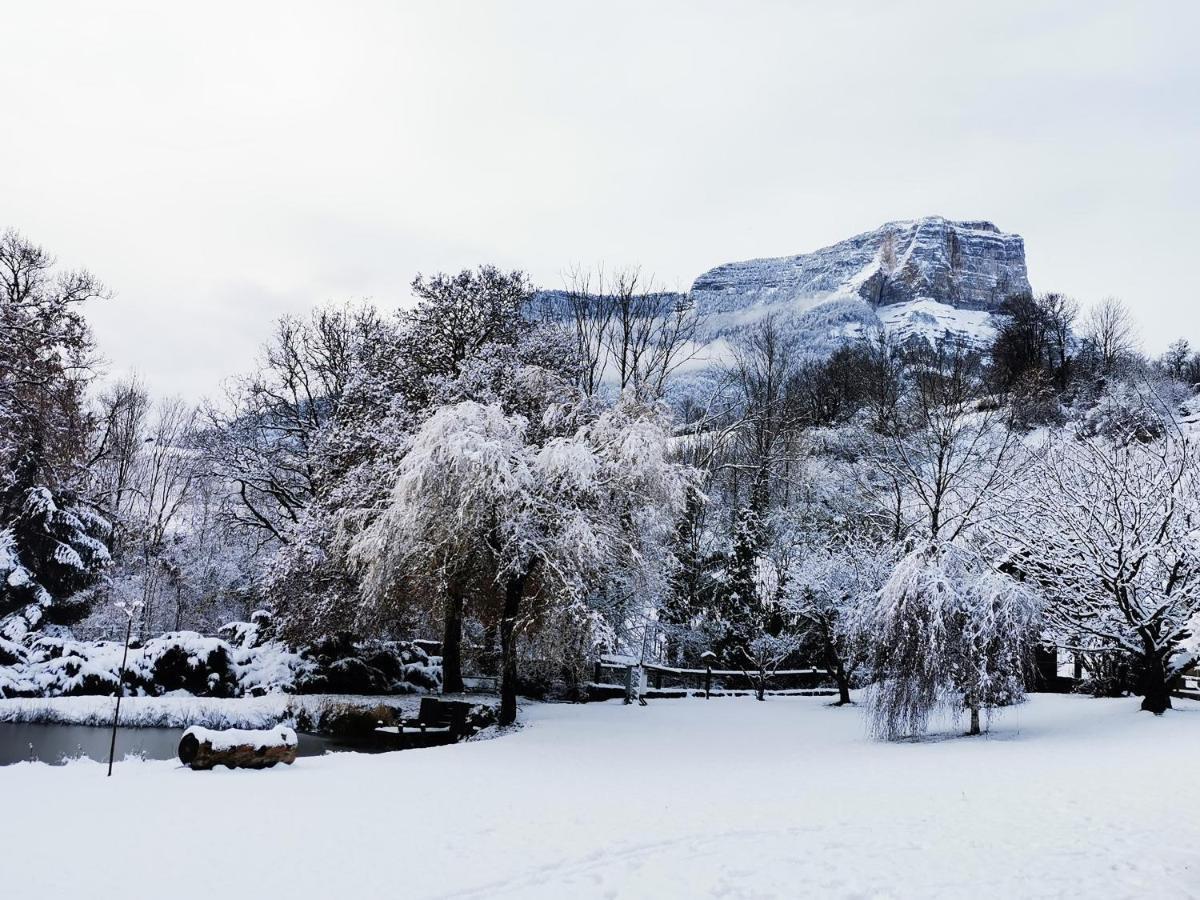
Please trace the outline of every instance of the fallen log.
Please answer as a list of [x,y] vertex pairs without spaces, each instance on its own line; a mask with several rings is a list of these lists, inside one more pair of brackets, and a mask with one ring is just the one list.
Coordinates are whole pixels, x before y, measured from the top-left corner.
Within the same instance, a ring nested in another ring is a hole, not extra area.
[[282,726],[266,730],[213,730],[194,725],[185,731],[178,746],[178,756],[181,762],[194,770],[209,770],[220,764],[232,768],[269,768],[280,762],[287,764],[294,762],[297,752],[297,738],[294,729]]

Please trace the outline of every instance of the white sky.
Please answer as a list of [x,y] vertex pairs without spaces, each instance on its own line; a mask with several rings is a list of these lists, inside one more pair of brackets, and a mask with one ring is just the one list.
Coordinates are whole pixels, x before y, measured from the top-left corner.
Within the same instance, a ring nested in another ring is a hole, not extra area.
[[1195,285],[1200,137],[1200,3],[728,2],[321,3],[1,2],[0,225],[14,225],[72,265],[86,264],[116,290],[116,298],[91,313],[113,372],[137,369],[159,394],[210,395],[224,376],[246,369],[275,316],[329,299],[370,297],[389,309],[406,301],[413,274],[490,263],[527,269],[539,283],[557,287],[571,264],[641,264],[674,289],[722,261],[809,251],[890,220],[930,214],[991,220],[1024,236],[1033,288],[1068,292],[1087,303],[1116,294],[1137,310],[1147,348],[1157,352],[1178,335],[1200,343],[1200,302]]

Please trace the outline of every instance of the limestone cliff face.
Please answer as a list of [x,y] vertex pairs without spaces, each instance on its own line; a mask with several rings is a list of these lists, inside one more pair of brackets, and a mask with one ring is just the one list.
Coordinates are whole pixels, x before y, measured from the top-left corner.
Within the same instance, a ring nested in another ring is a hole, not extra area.
[[938,216],[893,223],[808,254],[724,264],[704,273],[693,283],[692,294],[703,312],[719,316],[752,307],[783,305],[794,308],[836,298],[858,298],[877,308],[926,298],[958,309],[994,311],[1007,296],[1030,292],[1022,237],[1005,233],[987,221],[951,221]]

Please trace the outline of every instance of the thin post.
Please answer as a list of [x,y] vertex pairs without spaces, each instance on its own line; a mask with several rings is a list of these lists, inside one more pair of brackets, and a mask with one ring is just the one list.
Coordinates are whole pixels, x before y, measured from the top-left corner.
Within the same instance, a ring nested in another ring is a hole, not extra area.
[[705,700],[710,698],[712,675],[712,668],[711,664],[707,664],[706,667],[704,688],[705,692]]
[[110,741],[110,753],[108,763],[107,777],[111,777],[115,752],[115,744],[117,732],[120,706],[124,688],[124,677],[134,614],[136,607],[142,604],[136,604],[128,609],[122,604],[118,604],[118,608],[125,612],[127,617],[127,626],[122,661],[119,674],[116,697],[116,703]]

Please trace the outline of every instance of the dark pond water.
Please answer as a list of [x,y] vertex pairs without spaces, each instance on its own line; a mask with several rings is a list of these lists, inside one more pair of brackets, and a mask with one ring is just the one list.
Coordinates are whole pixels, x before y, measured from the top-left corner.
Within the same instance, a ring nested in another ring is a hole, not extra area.
[[[55,764],[79,757],[108,761],[111,730],[105,727],[55,724],[0,723],[0,766],[32,760]],[[183,728],[138,727],[118,729],[115,759],[121,760],[128,754],[156,760],[177,758],[177,749]],[[299,733],[298,756],[317,756],[328,752],[351,751],[378,752],[381,748],[368,744],[350,744],[327,736]]]

